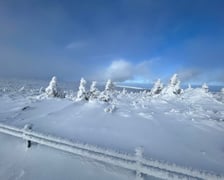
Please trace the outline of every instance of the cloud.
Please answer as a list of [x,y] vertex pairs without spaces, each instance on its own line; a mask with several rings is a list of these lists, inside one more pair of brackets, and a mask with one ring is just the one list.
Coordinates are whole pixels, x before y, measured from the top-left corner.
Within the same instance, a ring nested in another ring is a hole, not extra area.
[[113,61],[110,66],[106,69],[105,76],[107,79],[111,79],[115,81],[124,81],[130,79],[132,79],[134,75],[134,70],[135,72],[133,65],[130,63],[124,60],[116,60],[118,61]]
[[187,68],[177,71],[177,72],[182,83],[193,83],[200,84],[205,82],[210,84],[214,84],[218,85],[219,84],[223,84],[224,80],[224,75],[223,70],[215,70],[213,69],[209,70],[205,68]]
[[185,82],[188,81],[194,81],[198,80],[198,79],[202,74],[203,73],[202,70],[193,68],[189,68],[189,69],[180,70],[178,73],[179,77],[180,77],[181,81]]
[[129,61],[122,59],[118,59],[120,60],[116,60],[112,61],[110,65],[104,69],[102,74],[99,75],[95,78],[99,79],[104,79],[102,80],[110,79],[116,82],[121,82],[133,80],[145,80],[149,78],[150,70],[150,69],[152,62],[151,60],[147,61],[142,61],[136,64],[132,63]]

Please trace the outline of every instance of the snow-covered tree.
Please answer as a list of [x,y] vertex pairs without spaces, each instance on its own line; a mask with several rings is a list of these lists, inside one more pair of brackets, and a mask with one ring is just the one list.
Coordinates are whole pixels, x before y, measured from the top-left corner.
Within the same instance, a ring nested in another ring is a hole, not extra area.
[[169,85],[163,90],[163,93],[166,94],[170,95],[177,94],[175,95],[180,94],[184,91],[180,88],[180,79],[179,81],[178,76],[179,75],[175,74],[171,77]]
[[160,79],[158,79],[154,84],[154,85],[151,90],[151,94],[158,94],[162,91],[163,87],[163,84],[162,84]]
[[86,84],[86,80],[83,78],[81,78],[78,93],[77,91],[77,96],[76,100],[79,101],[84,100],[88,100],[88,96],[87,95],[85,86]]
[[48,86],[45,90],[46,93],[48,97],[63,97],[63,94],[59,89],[57,85],[57,78],[54,76],[53,76]]
[[114,87],[114,86],[113,82],[109,79],[106,84],[105,89],[105,91],[111,91],[109,92],[113,91]]
[[106,82],[105,89],[102,93],[101,91],[100,98],[101,100],[107,102],[111,100],[111,97],[113,93],[114,88],[114,84],[113,83],[110,79]]
[[90,87],[89,98],[90,99],[96,99],[99,95],[100,93],[96,86],[97,82],[95,81],[93,81]]
[[170,81],[170,85],[173,86],[177,85],[179,81],[178,76],[179,75],[175,74],[171,77]]
[[209,90],[209,88],[205,82],[202,86],[202,89],[206,92],[210,91]]

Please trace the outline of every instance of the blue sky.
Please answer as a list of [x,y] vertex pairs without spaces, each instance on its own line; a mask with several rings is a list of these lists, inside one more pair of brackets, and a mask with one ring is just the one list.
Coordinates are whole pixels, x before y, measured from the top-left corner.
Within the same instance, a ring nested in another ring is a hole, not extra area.
[[33,78],[48,79],[53,75],[64,80],[77,80],[83,77],[89,80],[103,80],[110,78],[116,81],[125,81],[152,82],[159,78],[165,81],[174,73],[178,73],[183,82],[198,83],[207,82],[211,84],[224,84],[224,1],[220,0],[78,0],[5,0],[0,0],[0,77],[7,77]]

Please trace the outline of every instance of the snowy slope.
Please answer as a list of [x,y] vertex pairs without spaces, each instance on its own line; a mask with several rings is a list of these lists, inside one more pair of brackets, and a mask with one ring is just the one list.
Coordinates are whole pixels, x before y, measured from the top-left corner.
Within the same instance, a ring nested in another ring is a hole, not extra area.
[[[155,96],[150,96],[147,92],[133,93],[114,93],[112,102],[108,103],[100,101],[84,101],[76,102],[70,98],[61,99],[57,98],[42,98],[37,90],[32,94],[29,89],[22,89],[23,94],[17,88],[9,92],[1,90],[0,99],[0,122],[22,128],[25,124],[29,123],[33,124],[33,129],[36,131],[66,138],[73,141],[78,141],[133,154],[136,147],[140,146],[144,146],[144,157],[151,158],[174,163],[184,166],[211,171],[218,173],[224,174],[224,150],[224,111],[223,94],[213,94],[204,92],[202,89],[190,89],[185,91],[182,95],[176,96],[159,95]],[[116,107],[112,113],[105,112],[105,108],[112,108]]]

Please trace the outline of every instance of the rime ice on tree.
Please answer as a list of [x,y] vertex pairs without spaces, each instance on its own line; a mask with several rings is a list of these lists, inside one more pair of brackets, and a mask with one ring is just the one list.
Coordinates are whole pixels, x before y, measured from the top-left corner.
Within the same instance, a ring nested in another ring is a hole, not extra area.
[[86,83],[86,80],[83,78],[81,78],[79,88],[77,95],[77,96],[76,100],[79,101],[84,100],[88,100],[88,99],[85,87]]
[[114,84],[113,83],[110,79],[106,82],[105,89],[102,93],[101,92],[100,99],[106,102],[110,101],[111,100],[111,96],[113,92],[114,88]]
[[169,85],[164,89],[163,93],[166,94],[170,95],[177,94],[175,95],[182,93],[183,90],[180,88],[180,79],[179,81],[178,76],[179,75],[175,74],[171,77]]
[[175,74],[171,77],[170,81],[170,85],[174,86],[178,84],[179,80],[178,81],[178,76],[179,75]]
[[97,82],[95,81],[93,81],[90,87],[89,98],[92,99],[97,99],[97,97],[98,97],[100,93],[96,86]]
[[151,94],[158,94],[162,91],[163,87],[163,84],[162,84],[160,79],[158,79],[155,83],[152,89],[151,90]]
[[113,82],[109,79],[106,84],[105,88],[106,89],[104,90],[109,92],[110,90],[110,92],[113,91],[114,87],[114,86]]
[[58,97],[58,91],[57,82],[57,78],[54,76],[53,76],[48,86],[45,90],[46,93],[48,97]]
[[176,94],[180,94],[182,90],[180,87],[180,80],[178,79],[178,75],[176,74],[174,74],[170,80],[170,85],[173,89],[173,93]]
[[53,76],[48,86],[45,90],[46,93],[48,97],[59,97],[64,98],[65,96],[65,94],[58,88],[57,83],[57,78],[54,76]]

